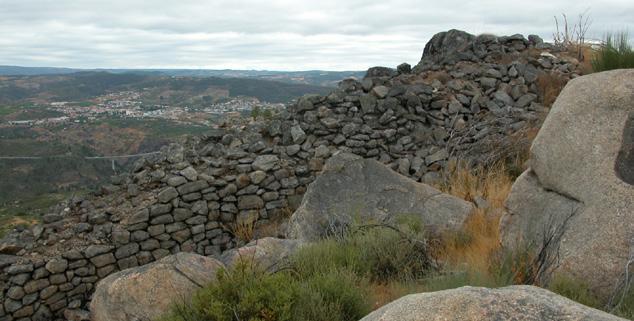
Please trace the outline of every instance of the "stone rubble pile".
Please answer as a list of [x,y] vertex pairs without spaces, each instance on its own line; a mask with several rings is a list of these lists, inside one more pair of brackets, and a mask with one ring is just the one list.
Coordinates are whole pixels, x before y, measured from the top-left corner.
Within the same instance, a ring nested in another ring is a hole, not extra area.
[[[299,204],[309,184],[316,179],[328,158],[338,150],[377,160],[413,180],[430,183],[439,179],[441,172],[453,158],[480,162],[489,161],[489,156],[501,142],[522,129],[539,123],[540,115],[545,112],[538,82],[540,75],[555,75],[566,80],[578,76],[579,63],[552,50],[538,38],[477,36],[451,31],[435,36],[426,48],[422,62],[413,68],[404,63],[395,70],[381,67],[371,68],[363,80],[345,80],[328,96],[307,96],[290,105],[286,113],[268,122],[256,122],[244,128],[212,129],[207,135],[189,138],[185,143],[166,146],[161,153],[139,160],[130,174],[117,177],[102,189],[102,195],[68,200],[43,217],[43,223],[27,229],[16,230],[0,242],[0,321],[27,320],[81,319],[98,281],[117,271],[150,263],[174,253],[191,252],[215,257],[244,243],[238,236],[241,228],[255,224],[256,235],[274,223],[282,225]],[[440,57],[454,57],[440,61]]]

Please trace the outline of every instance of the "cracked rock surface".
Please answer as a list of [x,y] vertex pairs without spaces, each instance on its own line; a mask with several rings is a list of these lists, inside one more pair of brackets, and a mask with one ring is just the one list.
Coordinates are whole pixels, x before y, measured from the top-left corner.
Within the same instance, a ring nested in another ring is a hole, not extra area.
[[588,320],[598,321],[625,320],[598,310],[592,309],[546,290],[532,286],[512,286],[498,289],[492,289],[473,287],[466,287],[436,292],[409,295],[395,301],[373,312],[360,321],[473,321],[504,320],[527,321],[555,320],[559,321]]
[[473,204],[444,193],[428,185],[416,182],[391,170],[377,161],[346,153],[338,153],[328,160],[321,175],[309,187],[300,206],[291,218],[289,233],[291,238],[307,241],[315,241],[346,226],[357,223],[366,224],[389,223],[404,215],[419,217],[421,222],[432,229],[455,229],[460,228],[473,209]]
[[194,254],[182,252],[144,266],[125,270],[111,275],[101,281],[98,285],[91,302],[91,320],[98,321],[133,320],[146,321],[155,320],[167,311],[173,303],[188,299],[199,288],[213,281],[219,268],[225,267],[222,263],[215,259]]
[[630,156],[632,125],[631,116],[634,111],[634,70],[617,70],[580,77],[570,82],[559,96],[531,148],[530,169],[516,181],[507,202],[508,213],[502,218],[502,235],[504,244],[510,247],[519,244],[541,246],[545,234],[556,232],[560,234],[550,248],[559,259],[553,267],[554,272],[562,272],[587,281],[593,290],[607,296],[621,285],[627,263],[632,257],[632,240],[634,236],[634,186],[627,182],[628,174],[634,167]]

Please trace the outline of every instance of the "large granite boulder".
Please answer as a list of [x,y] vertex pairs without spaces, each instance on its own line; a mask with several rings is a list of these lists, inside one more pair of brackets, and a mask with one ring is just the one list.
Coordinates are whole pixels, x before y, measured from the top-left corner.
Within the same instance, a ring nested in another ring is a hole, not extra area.
[[621,287],[627,263],[634,257],[634,102],[634,70],[617,70],[580,77],[569,82],[555,103],[531,148],[530,169],[518,178],[513,187],[507,202],[508,213],[503,217],[501,228],[503,242],[507,247],[530,246],[554,259],[550,271],[566,273],[589,282],[592,289],[601,294],[606,295]]
[[218,270],[225,266],[213,258],[183,252],[178,254],[166,257],[158,261],[141,267],[129,269],[113,274],[99,282],[90,305],[92,321],[117,321],[124,320],[147,321],[155,320],[160,316],[168,311],[171,305],[184,300],[187,301],[196,290],[214,280]]
[[528,321],[569,321],[578,320],[607,321],[626,320],[598,310],[590,308],[548,291],[534,286],[511,286],[498,289],[492,289],[473,287],[465,287],[442,291],[409,295],[399,299],[379,309],[365,317],[360,321],[478,321],[501,320]]
[[452,29],[447,31],[435,34],[425,46],[421,62],[430,63],[443,63],[454,62],[460,60],[469,60],[473,54],[471,53],[473,42],[476,37],[473,35],[461,30]]
[[322,173],[309,187],[300,206],[292,216],[289,225],[289,237],[307,241],[314,241],[354,224],[377,223],[391,223],[403,216],[417,216],[430,230],[456,229],[460,228],[473,209],[472,204],[458,198],[445,194],[430,186],[416,182],[393,171],[375,160],[367,159],[348,153],[337,153],[326,162]]
[[289,257],[299,249],[302,243],[296,240],[288,239],[281,239],[269,237],[253,241],[242,247],[225,252],[220,259],[228,268],[240,262],[253,262],[265,270],[271,272],[277,271],[281,268],[285,267]]

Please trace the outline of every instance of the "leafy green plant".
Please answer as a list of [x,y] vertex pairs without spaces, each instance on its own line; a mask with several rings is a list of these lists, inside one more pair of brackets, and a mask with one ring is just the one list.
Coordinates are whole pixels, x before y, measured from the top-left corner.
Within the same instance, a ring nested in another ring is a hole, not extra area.
[[615,33],[609,33],[607,34],[601,47],[592,61],[593,70],[597,72],[616,69],[627,68],[634,68],[634,51],[630,42],[629,34],[626,32],[619,32]]

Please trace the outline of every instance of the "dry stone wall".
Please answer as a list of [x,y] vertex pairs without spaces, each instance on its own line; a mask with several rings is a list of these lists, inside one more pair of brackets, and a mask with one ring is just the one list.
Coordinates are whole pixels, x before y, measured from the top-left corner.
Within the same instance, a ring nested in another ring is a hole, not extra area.
[[243,244],[236,231],[242,225],[255,223],[256,233],[262,233],[271,222],[283,222],[299,203],[307,187],[320,172],[325,161],[336,151],[343,151],[378,160],[414,180],[428,182],[436,181],[451,159],[466,159],[476,162],[488,161],[493,141],[500,141],[536,121],[544,110],[536,81],[541,73],[554,73],[567,79],[576,77],[577,61],[534,50],[548,47],[533,37],[529,40],[519,37],[473,37],[445,37],[434,46],[446,46],[445,55],[457,55],[453,61],[435,62],[432,49],[414,69],[404,63],[396,70],[379,67],[370,69],[364,80],[345,80],[328,96],[305,96],[288,107],[288,111],[276,119],[253,123],[243,128],[213,129],[208,134],[165,147],[161,153],[139,160],[130,174],[116,177],[96,195],[84,198],[75,197],[59,205],[43,218],[43,223],[27,229],[16,229],[0,242],[0,321],[29,320],[81,319],[97,282],[116,271],[153,262],[172,253],[189,252],[215,256]]

